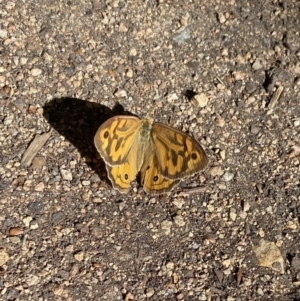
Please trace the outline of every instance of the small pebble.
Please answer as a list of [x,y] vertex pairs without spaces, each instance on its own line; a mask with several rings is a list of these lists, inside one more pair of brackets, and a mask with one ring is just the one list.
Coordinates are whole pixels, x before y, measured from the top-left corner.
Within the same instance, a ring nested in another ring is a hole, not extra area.
[[31,70],[31,75],[34,76],[38,76],[42,74],[42,70],[37,68],[35,68]]
[[8,34],[7,30],[3,29],[0,29],[0,38],[2,39],[6,39],[8,36]]
[[127,96],[127,92],[126,91],[121,89],[116,89],[118,90],[114,93],[114,97],[115,96],[119,98],[126,98]]
[[186,223],[182,215],[177,215],[174,217],[174,221],[176,225],[177,224],[179,227],[183,227]]
[[167,270],[169,270],[169,271],[174,269],[174,263],[172,262],[167,262],[166,265]]
[[76,260],[81,262],[84,258],[84,252],[82,251],[80,251],[76,253],[75,252],[74,257]]
[[168,220],[165,220],[161,222],[161,229],[166,233],[164,234],[169,235],[171,232],[172,222]]
[[221,24],[225,23],[226,19],[224,14],[222,13],[218,13],[218,19]]
[[261,63],[261,60],[260,59],[256,59],[252,66],[252,67],[254,70],[258,70],[262,68],[263,67]]
[[23,218],[23,220],[22,220],[24,224],[28,229],[30,225],[30,222],[34,219],[30,216]]
[[250,207],[250,205],[248,201],[245,201],[243,205],[243,209],[245,212],[249,211]]
[[294,127],[298,127],[300,124],[300,119],[296,119],[294,122]]
[[234,221],[235,221],[237,216],[236,209],[235,208],[231,208],[230,211],[229,215],[231,220]]
[[146,295],[148,298],[153,296],[154,294],[154,289],[152,288],[147,288],[146,291]]
[[177,208],[181,209],[185,204],[185,202],[184,198],[176,198],[173,202],[173,203]]
[[136,56],[137,54],[137,50],[135,48],[131,48],[129,52],[129,56]]
[[60,223],[64,220],[65,220],[66,216],[64,212],[60,211],[53,213],[51,221],[53,225],[56,225]]
[[37,275],[29,274],[25,280],[26,284],[29,286],[33,286],[38,284],[39,282],[39,277]]
[[41,182],[37,184],[34,188],[34,190],[40,192],[44,190],[45,186],[43,182]]
[[209,172],[211,176],[215,177],[216,176],[222,176],[224,173],[224,171],[223,171],[221,166],[214,166],[216,167],[212,167]]
[[69,170],[62,168],[60,168],[60,172],[62,177],[64,180],[68,180],[71,181],[73,179],[72,174],[73,173]]
[[39,226],[36,220],[32,220],[34,221],[31,221],[30,225],[30,229],[33,230],[35,230],[39,228]]
[[223,174],[223,178],[225,182],[229,182],[234,178],[234,174],[230,172],[226,171],[224,175]]
[[190,30],[189,28],[185,28],[176,35],[174,36],[173,40],[180,45],[181,44],[185,42],[186,40],[190,38]]
[[194,102],[197,103],[199,107],[203,108],[207,105],[208,101],[208,97],[203,93],[199,93],[201,94],[197,94],[192,98],[196,101]]

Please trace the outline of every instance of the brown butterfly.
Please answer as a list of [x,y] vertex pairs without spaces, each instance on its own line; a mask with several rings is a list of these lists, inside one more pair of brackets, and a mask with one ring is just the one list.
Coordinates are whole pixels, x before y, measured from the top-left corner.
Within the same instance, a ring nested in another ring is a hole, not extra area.
[[149,118],[140,119],[133,116],[116,116],[109,119],[100,126],[95,136],[94,141],[96,147],[106,164],[108,176],[112,183],[113,187],[122,193],[127,193],[130,187],[130,183],[135,179],[138,172],[141,171],[141,179],[144,190],[150,194],[157,194],[170,191],[183,178],[204,169],[208,162],[208,158],[200,144],[192,137],[182,132],[164,124],[154,122]]

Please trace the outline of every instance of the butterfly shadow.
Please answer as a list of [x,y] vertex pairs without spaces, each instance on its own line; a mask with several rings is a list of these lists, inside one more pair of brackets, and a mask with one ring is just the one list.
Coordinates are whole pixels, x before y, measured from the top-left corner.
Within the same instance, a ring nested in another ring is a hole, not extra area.
[[98,153],[94,145],[94,137],[100,125],[107,120],[107,119],[116,115],[130,115],[130,113],[125,111],[122,105],[121,106],[118,102],[113,109],[111,109],[103,105],[75,98],[66,98],[54,99],[50,101],[43,107],[44,111],[43,116],[49,123],[59,134],[63,136],[77,148],[81,156],[85,158],[88,165],[99,175],[100,179],[108,182],[105,170],[105,165],[103,161],[95,158],[99,158]]

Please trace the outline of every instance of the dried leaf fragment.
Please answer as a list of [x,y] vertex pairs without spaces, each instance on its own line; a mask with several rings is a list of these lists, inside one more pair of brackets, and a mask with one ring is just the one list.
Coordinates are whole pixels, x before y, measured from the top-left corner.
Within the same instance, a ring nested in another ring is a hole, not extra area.
[[9,235],[12,236],[22,235],[24,232],[24,230],[20,227],[14,227],[9,230]]
[[238,269],[237,276],[237,284],[240,285],[241,284],[243,279],[243,275],[242,268],[239,267]]
[[283,274],[284,272],[284,262],[283,258],[279,249],[274,242],[266,241],[262,239],[259,243],[259,245],[253,248],[260,265],[260,266],[267,267],[272,269]]
[[40,150],[44,145],[51,135],[52,131],[51,129],[48,133],[46,133],[39,135],[35,136],[35,137],[29,146],[24,153],[22,159],[21,158],[21,163],[22,165],[27,167],[30,166],[33,159]]
[[10,258],[7,252],[3,249],[1,249],[0,252],[0,266],[3,266],[9,259]]

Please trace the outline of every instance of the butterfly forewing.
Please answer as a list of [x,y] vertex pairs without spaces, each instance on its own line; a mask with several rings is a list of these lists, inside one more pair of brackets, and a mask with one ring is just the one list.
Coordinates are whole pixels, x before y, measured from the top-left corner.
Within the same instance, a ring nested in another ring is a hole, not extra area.
[[201,145],[192,137],[180,131],[160,123],[154,123],[152,129],[152,140],[155,146],[155,150],[159,169],[162,176],[171,179],[179,179],[185,176],[193,174],[205,168],[208,162],[208,159]]
[[107,164],[111,166],[120,165],[127,161],[130,151],[133,145],[136,141],[137,132],[139,129],[140,121],[137,117],[131,116],[116,116],[109,119],[100,126],[95,136],[94,142],[97,149],[104,160]]

